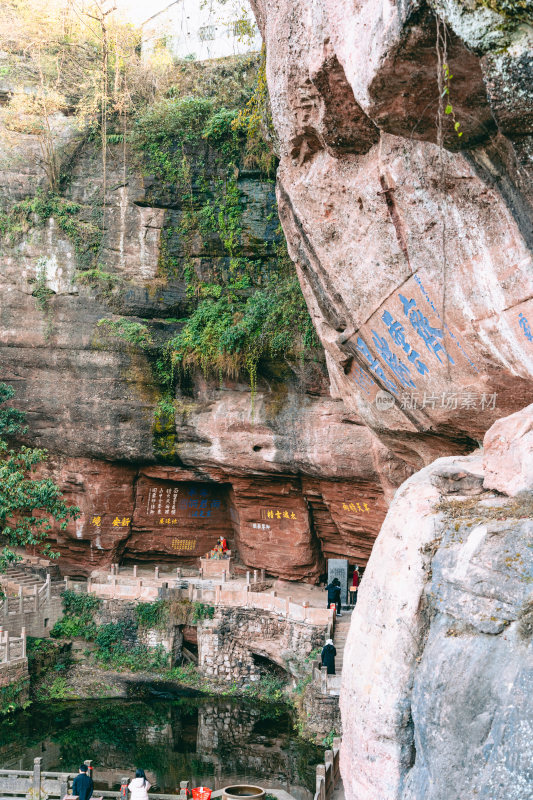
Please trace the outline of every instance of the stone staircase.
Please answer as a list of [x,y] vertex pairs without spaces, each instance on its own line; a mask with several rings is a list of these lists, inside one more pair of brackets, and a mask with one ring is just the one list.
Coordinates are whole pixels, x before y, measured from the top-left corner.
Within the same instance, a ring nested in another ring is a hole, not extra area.
[[20,586],[24,595],[34,595],[34,586],[41,587],[43,584],[43,579],[32,571],[24,569],[22,566],[10,566],[5,572],[0,575],[0,583],[8,594],[18,594]]
[[344,652],[351,620],[352,611],[343,611],[341,617],[336,616],[333,640],[337,652],[335,662],[336,674],[327,676],[327,692],[329,695],[336,696],[340,695],[341,679],[344,661]]

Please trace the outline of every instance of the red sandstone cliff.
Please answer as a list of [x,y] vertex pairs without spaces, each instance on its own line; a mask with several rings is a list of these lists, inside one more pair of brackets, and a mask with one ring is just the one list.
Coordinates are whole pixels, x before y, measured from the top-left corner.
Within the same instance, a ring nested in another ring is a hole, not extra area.
[[[124,290],[98,291],[77,282],[77,255],[52,218],[2,255],[1,377],[16,386],[19,403],[28,413],[32,441],[48,448],[55,459],[51,465],[84,515],[59,543],[66,560],[88,567],[120,558],[194,559],[223,531],[237,545],[246,564],[292,578],[317,579],[326,556],[343,555],[365,563],[395,488],[413,471],[442,454],[470,452],[496,418],[524,406],[531,394],[533,328],[529,165],[532,85],[527,79],[530,29],[521,15],[508,19],[478,3],[324,0],[304,2],[255,0],[254,6],[267,48],[267,75],[280,158],[277,186],[280,217],[312,317],[325,350],[327,367],[299,377],[282,369],[260,377],[253,419],[248,388],[242,382],[208,383],[197,374],[187,397],[180,397],[175,423],[153,427],[158,393],[146,354],[102,339],[96,323],[109,315],[155,320],[162,337],[185,309],[184,281],[160,276],[161,233],[180,201],[158,198],[132,169],[125,185],[119,160],[109,162],[108,220],[103,253],[106,270],[125,282]],[[5,164],[0,179],[11,202],[42,185],[35,136],[1,140]],[[101,184],[98,153],[86,146],[72,156],[69,198],[88,204]],[[249,233],[268,243],[269,185],[244,177],[239,187],[247,199]],[[442,113],[442,147],[438,130],[440,58],[450,64],[449,99],[463,135],[458,137],[450,114]],[[46,320],[33,295],[37,264],[45,258],[52,319]],[[222,254],[199,249],[192,255],[202,271]],[[56,121],[66,147],[76,139],[66,118]]]

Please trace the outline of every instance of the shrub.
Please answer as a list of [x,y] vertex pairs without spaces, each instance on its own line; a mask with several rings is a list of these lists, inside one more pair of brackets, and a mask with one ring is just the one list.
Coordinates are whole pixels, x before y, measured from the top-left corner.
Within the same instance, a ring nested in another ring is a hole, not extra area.
[[99,649],[101,657],[105,659],[111,657],[114,648],[123,648],[127,647],[127,642],[134,640],[136,633],[136,627],[133,620],[125,620],[115,623],[108,623],[103,625],[98,628],[95,639],[95,643]]
[[70,638],[81,637],[87,640],[92,640],[96,636],[97,627],[94,621],[94,614],[101,605],[101,600],[93,595],[77,593],[71,590],[66,590],[61,594],[64,616],[56,622],[49,634],[55,638]]
[[198,622],[204,619],[212,619],[214,616],[215,610],[214,606],[207,605],[200,602],[194,602],[193,605],[193,622]]
[[167,624],[169,616],[168,604],[163,600],[159,600],[155,602],[139,603],[135,609],[138,626],[140,627],[156,629],[164,629]]

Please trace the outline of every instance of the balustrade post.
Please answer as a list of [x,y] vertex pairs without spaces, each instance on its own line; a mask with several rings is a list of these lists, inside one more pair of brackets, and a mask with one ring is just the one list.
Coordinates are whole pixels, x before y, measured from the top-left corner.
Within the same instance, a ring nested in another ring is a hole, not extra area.
[[325,765],[319,764],[316,769],[316,791],[318,800],[326,800],[326,769]]
[[253,581],[255,585],[258,581],[258,570],[256,569],[254,569],[253,574]]
[[133,567],[133,577],[136,578],[137,576],[137,567],[136,563]]
[[292,601],[292,597],[290,596],[286,598],[286,617],[288,618],[290,614],[290,604]]
[[266,573],[264,568],[262,568],[261,571],[261,582],[264,582],[265,580]]
[[33,776],[32,781],[32,785],[34,800],[39,800],[41,793],[41,770],[42,758],[37,756],[34,760]]
[[36,583],[33,588],[34,606],[34,611],[38,611],[38,587]]
[[46,580],[46,593],[45,591],[46,600],[49,601],[51,596],[51,580],[50,573],[47,573]]
[[249,586],[250,584],[250,571],[247,571],[246,574],[246,585]]
[[321,669],[321,693],[323,694],[327,694],[327,667],[323,666]]
[[88,759],[90,760],[85,760],[84,763],[88,768],[88,775],[92,780],[93,778],[93,771],[92,760]]
[[154,575],[155,579],[159,579],[159,566],[155,566],[154,571]]
[[27,645],[26,638],[26,628],[22,626],[21,630],[22,648],[22,658],[26,658]]

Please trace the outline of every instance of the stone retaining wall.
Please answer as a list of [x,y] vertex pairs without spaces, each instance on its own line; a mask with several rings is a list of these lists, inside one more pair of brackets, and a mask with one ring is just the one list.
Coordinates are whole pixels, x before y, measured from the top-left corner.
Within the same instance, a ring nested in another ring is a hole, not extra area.
[[15,706],[16,707],[23,705],[28,700],[29,694],[29,682],[28,663],[27,658],[22,658],[11,662],[0,664],[0,715]]
[[234,607],[230,608],[218,607],[212,620],[203,620],[198,627],[199,668],[207,676],[241,684],[258,681],[268,665],[266,659],[297,678],[305,671],[305,658],[316,648],[323,645],[327,626],[318,626],[291,620],[259,609]]
[[53,594],[47,598],[43,598],[39,604],[33,604],[34,597],[12,598],[6,598],[0,608],[0,626],[9,630],[12,635],[19,636],[23,627],[27,635],[38,638],[43,638],[49,636],[51,628],[63,615],[61,597]]

